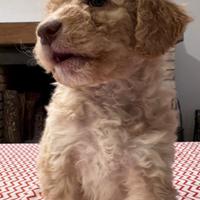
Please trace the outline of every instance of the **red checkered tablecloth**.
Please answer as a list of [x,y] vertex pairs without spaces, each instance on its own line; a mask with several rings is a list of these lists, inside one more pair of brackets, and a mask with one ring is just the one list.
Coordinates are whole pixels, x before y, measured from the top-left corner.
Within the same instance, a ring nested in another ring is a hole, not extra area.
[[[38,144],[0,144],[0,200],[42,200],[41,193],[38,184],[38,180],[36,172],[36,165],[35,161],[38,153]],[[200,143],[187,142],[183,143],[175,143],[176,151],[176,159],[174,165],[174,183],[179,193],[177,200],[200,200]]]

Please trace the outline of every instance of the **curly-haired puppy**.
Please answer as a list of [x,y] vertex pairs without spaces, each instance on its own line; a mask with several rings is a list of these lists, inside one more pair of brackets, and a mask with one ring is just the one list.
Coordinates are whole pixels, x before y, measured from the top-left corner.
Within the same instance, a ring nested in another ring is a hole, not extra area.
[[176,137],[175,133],[177,125],[175,112],[170,107],[172,92],[162,87],[161,80],[162,76],[161,67],[162,56],[170,47],[174,45],[181,36],[187,24],[191,19],[186,14],[184,10],[168,0],[49,0],[46,17],[39,25],[37,31],[38,38],[35,50],[36,57],[40,65],[53,75],[58,83],[50,104],[48,108],[48,115],[43,136],[40,143],[39,168],[39,176],[43,193],[46,200],[175,200],[176,193],[172,183],[173,143]]

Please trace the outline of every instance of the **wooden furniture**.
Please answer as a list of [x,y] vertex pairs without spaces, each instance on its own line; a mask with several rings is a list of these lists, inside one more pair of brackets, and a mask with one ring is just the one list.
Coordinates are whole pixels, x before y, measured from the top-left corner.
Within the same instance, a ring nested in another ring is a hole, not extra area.
[[12,22],[14,23],[0,23],[0,45],[4,45],[19,44],[31,44],[35,43],[36,39],[35,34],[36,27],[38,23],[36,22],[16,22],[18,23]]
[[195,117],[194,126],[194,130],[193,141],[200,141],[200,110],[198,109],[196,110],[195,111]]
[[177,108],[179,122],[177,130],[177,138],[179,142],[183,142],[184,140],[184,131],[183,126],[182,113],[181,106],[179,101],[177,98],[176,103],[176,108],[177,106],[176,110]]

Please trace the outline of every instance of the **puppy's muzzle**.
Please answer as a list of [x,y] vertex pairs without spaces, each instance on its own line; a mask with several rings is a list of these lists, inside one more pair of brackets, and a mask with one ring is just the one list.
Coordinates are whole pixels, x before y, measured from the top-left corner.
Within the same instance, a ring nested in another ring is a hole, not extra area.
[[37,33],[41,40],[41,43],[44,45],[51,45],[51,44],[56,38],[58,34],[62,27],[62,23],[60,21],[56,20],[50,20],[52,21],[48,21],[43,24],[39,25],[38,30],[37,28]]

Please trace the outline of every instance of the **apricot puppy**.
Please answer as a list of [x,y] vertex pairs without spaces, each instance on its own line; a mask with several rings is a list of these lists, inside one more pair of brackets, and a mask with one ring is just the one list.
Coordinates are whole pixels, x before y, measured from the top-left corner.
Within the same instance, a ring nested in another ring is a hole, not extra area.
[[52,73],[57,82],[57,87],[48,108],[48,116],[46,120],[46,126],[40,143],[39,166],[39,177],[45,200],[176,200],[176,192],[172,184],[172,173],[171,166],[173,161],[174,151],[173,144],[176,138],[176,129],[177,125],[176,112],[171,109],[171,99],[173,92],[163,87],[161,82],[162,74],[161,68],[162,56],[168,49],[174,45],[184,32],[186,26],[191,20],[182,8],[167,0],[49,0],[47,7],[47,13],[45,18],[39,25],[37,29],[37,43],[35,47],[35,54],[39,64],[45,68],[47,72]]

